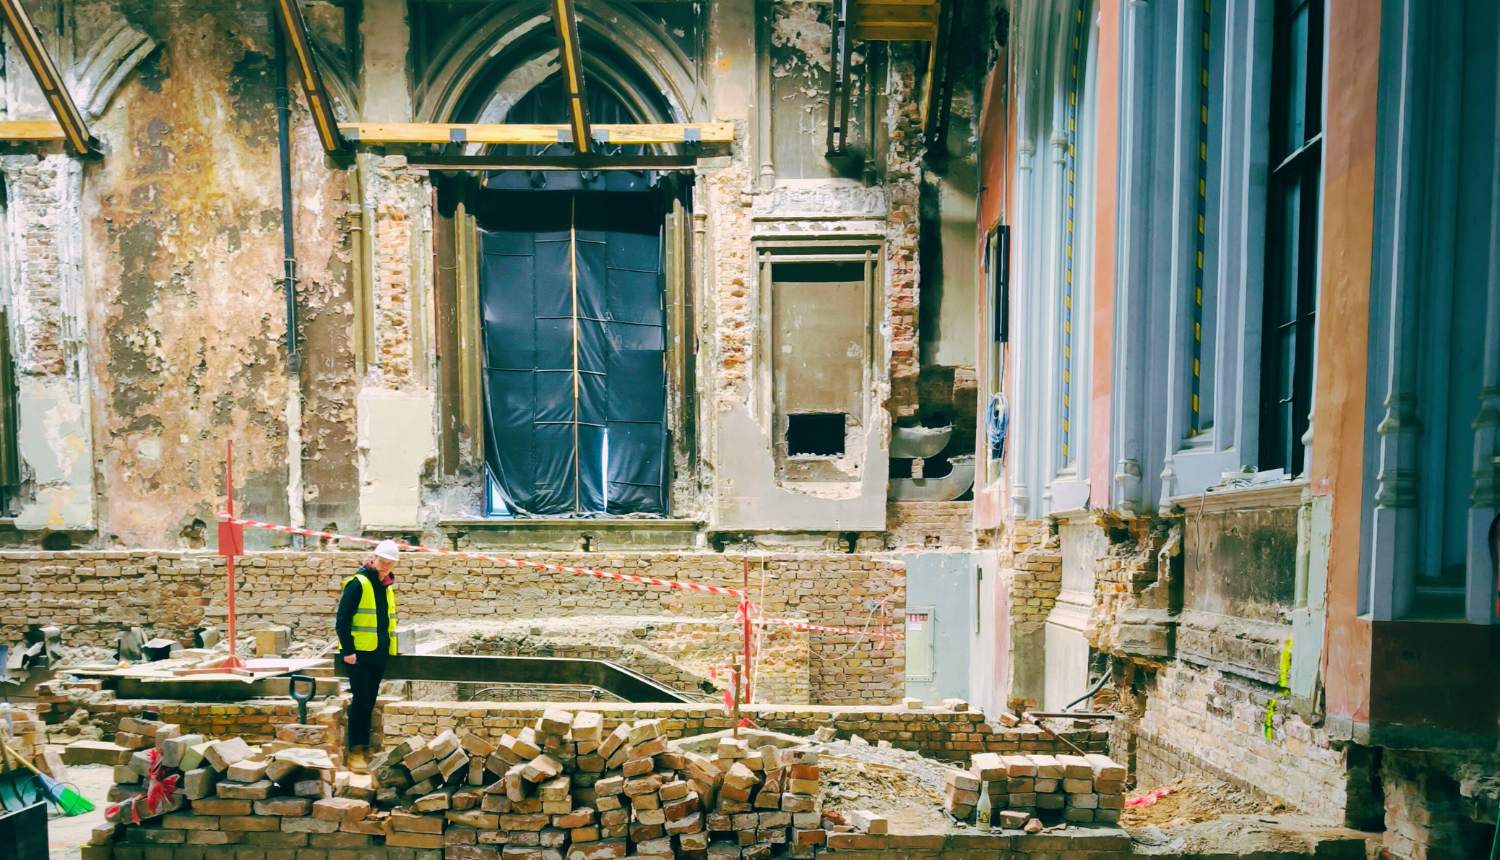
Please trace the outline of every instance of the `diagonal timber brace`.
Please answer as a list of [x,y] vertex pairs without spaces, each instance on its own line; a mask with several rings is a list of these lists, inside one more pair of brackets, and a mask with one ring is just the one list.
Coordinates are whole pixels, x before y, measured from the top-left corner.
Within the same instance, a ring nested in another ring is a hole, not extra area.
[[100,155],[98,141],[90,134],[83,116],[78,109],[52,59],[46,50],[37,31],[23,8],[20,0],[0,0],[0,8],[21,52],[35,77],[56,118],[67,146],[77,155]]
[[578,154],[589,154],[592,150],[591,132],[586,97],[576,12],[573,0],[553,0],[555,21],[560,44],[560,61],[563,67],[564,82],[568,94],[572,142]]
[[311,42],[298,0],[276,0],[276,11],[297,59],[300,77],[321,142],[326,152],[335,153],[343,150],[344,144],[328,93],[323,83],[312,48]]

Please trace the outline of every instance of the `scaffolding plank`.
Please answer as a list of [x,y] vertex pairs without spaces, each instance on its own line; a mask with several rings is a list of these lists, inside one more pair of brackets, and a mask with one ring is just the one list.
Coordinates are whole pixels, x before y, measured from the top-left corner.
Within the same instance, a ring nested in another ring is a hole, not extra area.
[[9,141],[58,141],[67,139],[61,124],[55,121],[0,121],[0,140]]
[[[401,123],[346,123],[339,126],[341,131],[350,138],[367,143],[449,144],[454,143],[545,145],[571,141],[572,131],[569,125]],[[596,125],[591,128],[594,141],[615,144],[665,144],[689,142],[724,143],[733,141],[732,123],[719,123],[671,124],[630,124]]]

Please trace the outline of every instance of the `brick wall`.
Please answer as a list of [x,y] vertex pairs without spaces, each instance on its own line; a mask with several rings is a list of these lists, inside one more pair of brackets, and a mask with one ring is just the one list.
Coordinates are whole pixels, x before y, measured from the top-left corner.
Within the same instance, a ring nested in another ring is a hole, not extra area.
[[1349,805],[1346,751],[1334,747],[1324,729],[1311,726],[1281,706],[1272,714],[1270,738],[1266,736],[1265,725],[1273,690],[1256,690],[1216,670],[1180,663],[1160,669],[1136,733],[1137,786],[1150,789],[1184,774],[1205,770],[1230,782],[1282,800],[1298,810],[1331,821],[1343,821]]
[[1002,537],[1000,547],[1000,566],[1009,583],[1010,603],[1010,619],[1013,625],[1042,625],[1055,604],[1061,585],[1062,556],[1058,540],[1044,520],[1024,521],[1018,520],[1011,523]]
[[[205,552],[0,552],[0,641],[17,641],[26,624],[41,620],[64,627],[64,644],[112,644],[118,629],[143,625],[157,635],[184,638],[203,620],[224,624],[225,610],[222,560]],[[443,556],[408,556],[397,570],[401,622],[619,615],[656,616],[679,613],[690,618],[732,620],[735,604],[731,597],[610,581]],[[807,553],[767,556],[764,609],[768,616],[803,619],[815,624],[856,628],[865,625],[867,600],[885,598],[898,625],[904,613],[904,565],[897,560],[861,553]],[[340,584],[358,564],[357,555],[337,552],[266,552],[243,558],[237,566],[239,624],[241,631],[286,624],[302,639],[330,639]],[[812,701],[824,704],[890,704],[904,694],[904,657],[900,648],[842,635],[813,632],[809,638],[809,687]],[[528,553],[528,560],[738,587],[742,578],[739,558],[710,553]]]
[[[910,711],[897,707],[795,707],[752,705],[742,710],[762,729],[806,736],[825,726],[834,728],[841,739],[856,734],[873,744],[885,739],[895,747],[946,760],[966,762],[974,752],[1069,754],[1072,749],[1033,726],[1001,727],[986,721],[983,713],[933,710]],[[432,738],[443,728],[497,737],[509,730],[533,724],[545,707],[537,703],[439,703],[395,702],[383,706],[382,725],[386,740],[415,735]],[[590,703],[585,708],[603,714],[606,732],[623,721],[660,718],[669,737],[676,738],[732,729],[733,721],[718,705],[654,705]],[[1057,732],[1064,738],[1086,751],[1107,754],[1107,731],[1070,729]]]
[[893,549],[928,549],[961,550],[974,548],[972,525],[972,502],[901,501],[887,503],[887,545]]
[[1476,750],[1466,753],[1431,753],[1385,750],[1381,761],[1380,778],[1384,792],[1383,845],[1390,857],[1405,860],[1454,860],[1487,856],[1494,838],[1496,818],[1496,774],[1500,772],[1500,753]]
[[[39,714],[52,728],[49,734],[54,742],[69,742],[66,733],[60,730],[79,711],[85,712],[88,725],[97,726],[107,739],[116,733],[121,719],[127,717],[140,718],[146,711],[154,711],[163,722],[179,725],[183,734],[200,734],[214,738],[239,736],[252,744],[274,740],[277,726],[296,723],[299,718],[298,706],[289,699],[272,699],[237,702],[214,702],[198,703],[164,700],[125,699],[104,701],[49,701],[44,699],[36,704]],[[309,703],[308,722],[341,726],[345,704],[339,697]]]

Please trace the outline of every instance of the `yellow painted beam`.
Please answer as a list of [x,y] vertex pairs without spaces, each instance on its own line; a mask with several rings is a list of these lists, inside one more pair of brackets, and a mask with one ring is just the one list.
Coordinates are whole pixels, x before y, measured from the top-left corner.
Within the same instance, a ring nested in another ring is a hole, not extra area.
[[276,0],[277,14],[281,25],[288,37],[297,60],[299,75],[321,143],[327,152],[334,153],[342,150],[343,142],[338,133],[338,125],[328,93],[323,83],[298,0]]
[[[339,125],[341,132],[353,141],[382,144],[437,144],[460,143],[529,145],[548,145],[571,140],[573,128],[567,125],[397,123],[348,123]],[[592,126],[594,142],[647,145],[691,142],[726,143],[733,141],[733,124],[725,122],[690,124],[609,124]]]
[[67,139],[60,123],[53,121],[0,121],[0,141],[18,142],[23,141],[61,141]]
[[582,57],[575,10],[573,0],[554,0],[554,18],[560,46],[560,63],[563,69],[563,79],[567,90],[573,147],[578,154],[592,154],[593,134],[587,104]]
[[851,24],[851,30],[855,38],[862,41],[934,41],[937,36],[937,26],[933,24],[903,23],[874,23],[870,24]]
[[51,108],[69,146],[78,155],[98,155],[98,143],[91,135],[82,114],[78,109],[38,33],[21,4],[21,0],[0,0],[0,9],[17,47],[30,68]]

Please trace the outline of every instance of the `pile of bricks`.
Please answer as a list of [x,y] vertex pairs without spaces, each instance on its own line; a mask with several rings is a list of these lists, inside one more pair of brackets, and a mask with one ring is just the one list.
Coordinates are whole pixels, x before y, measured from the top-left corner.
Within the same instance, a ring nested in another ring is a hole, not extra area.
[[68,772],[63,765],[63,757],[53,750],[46,749],[46,725],[32,707],[9,707],[9,720],[0,715],[0,741],[5,741],[7,752],[0,756],[0,773],[10,770],[23,770],[27,767],[18,758],[30,763],[32,767],[57,780],[68,781]]
[[358,826],[372,806],[361,795],[374,795],[367,783],[339,770],[327,740],[328,727],[296,724],[279,727],[277,740],[256,748],[237,737],[213,741],[196,734],[182,734],[178,725],[126,717],[114,744],[82,743],[69,746],[68,754],[76,759],[113,764],[115,784],[109,792],[105,825],[95,829],[83,860],[104,860],[112,855],[119,860],[135,860],[147,847],[184,846],[252,845],[265,849],[308,847],[310,835],[324,837],[318,847],[337,848],[369,847],[371,829]]
[[[458,738],[449,730],[426,744],[406,739],[376,759],[373,773],[377,804],[410,803],[387,818],[386,844],[417,848],[444,847],[449,860],[616,860],[626,857],[695,860],[738,858],[761,860],[782,852],[810,859],[823,839],[817,809],[818,776],[815,751],[765,748],[752,753],[744,742],[724,740],[713,758],[669,749],[660,720],[622,723],[606,737],[601,714],[549,709],[533,725],[502,735],[496,745],[474,734]],[[802,835],[793,825],[797,816],[803,830],[817,831],[817,837]]]
[[1034,817],[1077,823],[1117,823],[1122,810],[1126,769],[1104,755],[1003,755],[981,753],[973,756],[969,771],[952,770],[947,773],[944,795],[944,809],[956,818],[966,820],[974,817],[986,786],[991,805],[992,822],[1004,827],[1020,829]]
[[[45,724],[39,719],[36,710],[29,708],[11,707],[9,721],[0,716],[0,740],[16,755],[23,757],[28,761],[34,761],[43,755],[44,747],[46,741]],[[21,763],[12,759],[10,755],[0,755],[0,772],[22,767]],[[50,770],[44,766],[42,770]]]
[[[238,738],[214,742],[133,721],[137,737],[156,737],[154,750],[139,750],[116,767],[118,808],[109,811],[110,826],[100,829],[84,860],[103,860],[115,838],[114,860],[144,860],[146,846],[242,845],[256,849],[357,849],[383,846],[443,852],[445,860],[730,860],[767,860],[778,855],[811,860],[828,840],[820,822],[818,752],[807,749],[751,748],[745,740],[721,739],[712,757],[669,747],[660,720],[623,723],[606,735],[601,714],[547,709],[533,725],[491,739],[445,730],[432,739],[406,738],[372,759],[368,775],[340,771],[312,726],[283,726],[280,741],[255,749]],[[178,776],[179,789],[165,804],[152,808],[142,796],[148,784]]]

